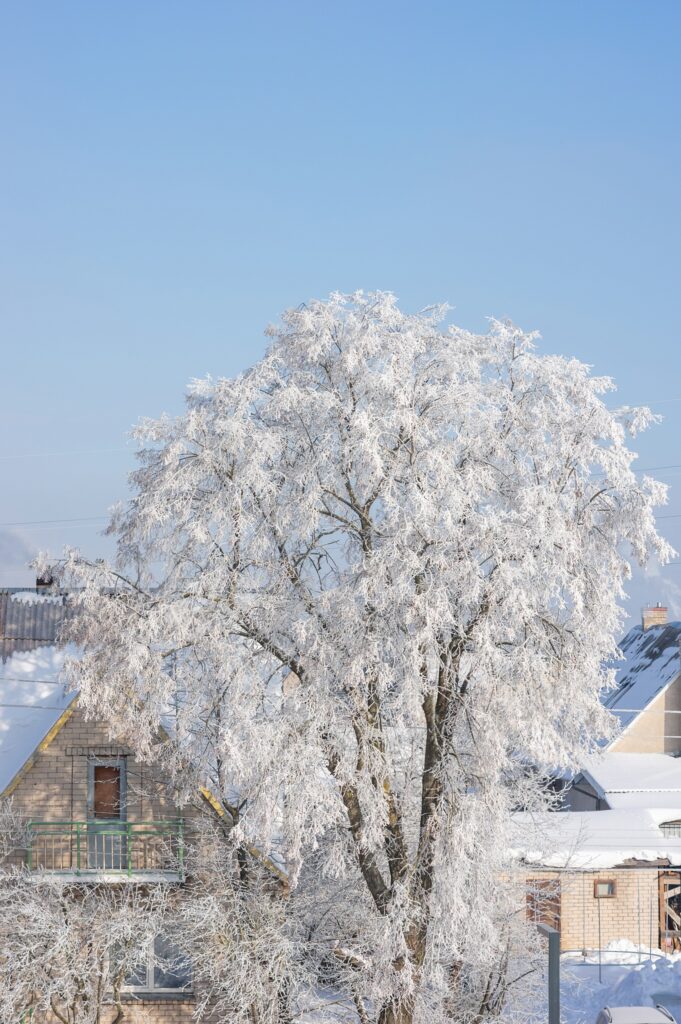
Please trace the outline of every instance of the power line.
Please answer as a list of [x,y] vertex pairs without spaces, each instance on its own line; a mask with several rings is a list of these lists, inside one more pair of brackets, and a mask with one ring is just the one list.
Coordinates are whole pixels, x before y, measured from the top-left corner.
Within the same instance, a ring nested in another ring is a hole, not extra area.
[[32,705],[8,703],[0,703],[0,708],[31,710],[42,710],[65,711],[69,704],[61,705]]
[[[125,453],[137,454],[137,450],[130,447],[75,450],[67,450],[51,452],[13,453],[0,455],[0,461],[17,460],[28,458],[50,458],[76,455],[81,456],[102,454]],[[681,464],[671,464],[661,466],[645,467],[633,470],[638,473],[661,471],[675,469],[681,469]],[[665,400],[666,401],[681,402],[681,398]]]
[[[31,527],[29,526],[81,525],[108,520],[109,515],[98,515],[71,518],[25,521],[16,521],[0,523],[0,528]],[[7,459],[27,457],[49,457],[53,455],[82,454],[98,454],[102,452],[126,451],[130,449],[102,449],[81,452],[43,453],[35,453],[29,456],[0,456],[0,459]],[[681,470],[681,463],[661,466],[646,467],[634,471],[637,473],[658,472],[669,470]],[[655,518],[659,520],[681,518],[681,513],[659,514]]]
[[26,458],[49,458],[76,455],[89,455],[128,452],[133,450],[129,448],[103,448],[105,449],[83,450],[70,450],[55,452],[51,452],[23,453],[0,455],[0,460],[18,460]]
[[32,521],[20,521],[0,523],[0,528],[31,526],[71,524],[104,521],[109,517],[105,515],[88,517],[78,517],[71,519],[59,519]]
[[681,714],[681,710],[664,709],[658,710],[653,708],[647,707],[637,709],[635,708],[619,708],[615,706],[609,707],[608,705],[604,705],[605,708],[615,714],[626,713],[645,714],[660,714],[664,715],[671,714]]
[[681,397],[675,397],[673,398],[661,399],[657,399],[641,402],[637,404],[644,406],[649,406],[655,404],[669,404],[681,402]]
[[4,676],[0,675],[0,684],[7,682],[12,682],[48,685],[62,685],[59,679],[48,680],[23,677],[18,677]]
[[[108,520],[109,515],[98,515],[96,516],[87,516],[71,518],[42,520],[4,522],[0,523],[0,528],[31,526],[74,524],[81,523],[96,522]],[[657,515],[655,519],[662,519],[681,518],[681,513]]]

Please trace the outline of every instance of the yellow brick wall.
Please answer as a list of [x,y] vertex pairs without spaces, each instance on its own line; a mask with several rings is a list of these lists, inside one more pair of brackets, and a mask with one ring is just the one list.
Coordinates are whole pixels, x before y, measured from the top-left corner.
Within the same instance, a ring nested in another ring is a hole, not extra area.
[[137,762],[125,745],[111,740],[105,723],[86,721],[83,712],[77,707],[46,749],[38,753],[32,766],[13,791],[14,806],[21,813],[46,820],[85,820],[87,816],[88,755],[116,756],[127,755],[128,795],[128,818],[133,821],[143,821],[176,816],[177,812],[164,797],[157,775],[151,767]]
[[[614,940],[625,939],[637,945],[659,947],[659,923],[658,868],[621,868],[596,872],[562,872],[540,871],[527,873],[528,888],[532,879],[553,881],[560,890],[561,950],[602,949]],[[616,896],[598,899],[594,897],[594,883],[598,880],[615,880]]]
[[[162,999],[143,1001],[132,1001],[124,1003],[124,1018],[125,1024],[188,1024],[192,1021],[195,1008],[195,1003],[193,999],[184,998],[177,1000],[166,1000]],[[31,1024],[59,1024],[58,1019],[51,1014],[46,1017],[35,1015]],[[116,1007],[106,1010],[103,1017],[102,1024],[109,1024],[116,1016]],[[206,1024],[210,1024],[211,1018],[205,1016],[201,1019]]]
[[169,1000],[165,1001],[161,1000],[127,1004],[125,1010],[125,1024],[185,1024],[191,1021],[195,1007],[194,1000],[173,1001]]

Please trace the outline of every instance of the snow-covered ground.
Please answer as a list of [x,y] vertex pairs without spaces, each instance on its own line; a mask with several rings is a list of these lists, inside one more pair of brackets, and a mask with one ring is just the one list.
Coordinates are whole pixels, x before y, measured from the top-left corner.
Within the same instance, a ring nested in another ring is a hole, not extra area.
[[681,1021],[681,954],[666,956],[657,950],[650,951],[647,947],[640,949],[628,941],[612,943],[602,954],[600,976],[597,957],[561,960],[561,988],[562,1018],[566,1024],[594,1024],[599,1011],[605,1006],[644,1005],[664,1004]]
[[[601,954],[600,971],[598,954],[585,958],[574,956],[561,958],[561,1024],[595,1024],[599,1011],[606,1006],[653,1006],[659,1003],[667,1007],[681,1024],[681,954],[666,956],[659,950],[636,946],[626,939],[611,943]],[[512,996],[502,1015],[503,1024],[547,1024],[547,1003],[545,999],[537,999],[537,991],[534,986],[531,992],[526,990],[515,1002]]]

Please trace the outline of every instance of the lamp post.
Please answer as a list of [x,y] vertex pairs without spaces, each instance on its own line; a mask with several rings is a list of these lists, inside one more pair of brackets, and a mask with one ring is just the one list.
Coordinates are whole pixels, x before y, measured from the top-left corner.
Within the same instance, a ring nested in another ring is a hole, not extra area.
[[537,927],[540,933],[548,939],[548,957],[549,961],[548,974],[548,1024],[560,1024],[560,933],[555,929],[545,924],[538,924]]

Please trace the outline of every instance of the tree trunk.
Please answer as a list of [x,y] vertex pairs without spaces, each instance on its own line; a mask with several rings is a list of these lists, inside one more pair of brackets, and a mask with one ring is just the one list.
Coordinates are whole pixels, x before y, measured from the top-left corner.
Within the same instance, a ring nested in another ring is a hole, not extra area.
[[413,998],[405,1001],[391,1001],[383,1006],[379,1013],[378,1020],[378,1024],[412,1024],[414,1012],[414,1003]]

